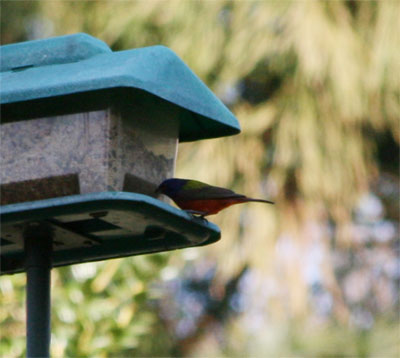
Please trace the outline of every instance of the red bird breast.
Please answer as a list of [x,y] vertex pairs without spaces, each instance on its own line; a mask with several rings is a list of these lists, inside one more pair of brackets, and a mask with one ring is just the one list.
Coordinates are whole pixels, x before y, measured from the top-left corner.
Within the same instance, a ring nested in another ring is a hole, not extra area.
[[204,215],[212,215],[217,213],[223,209],[232,205],[246,201],[245,199],[232,198],[228,199],[218,199],[196,200],[177,200],[179,199],[174,200],[179,207],[184,210],[198,211],[200,213],[204,213]]

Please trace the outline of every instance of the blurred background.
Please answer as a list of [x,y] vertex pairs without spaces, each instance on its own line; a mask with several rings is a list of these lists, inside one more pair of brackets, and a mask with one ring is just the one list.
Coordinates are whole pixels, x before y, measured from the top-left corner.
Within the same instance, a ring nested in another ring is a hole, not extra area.
[[[235,206],[210,219],[222,228],[222,240],[207,247],[65,267],[52,270],[52,357],[278,357],[400,357],[399,283],[400,279],[399,239],[400,47],[400,3],[395,1],[368,2],[354,1],[287,1],[283,2],[235,1],[170,1],[1,1],[1,44],[85,32],[103,40],[115,51],[162,44],[174,50],[236,115],[242,125],[242,134],[233,137],[180,144],[176,176],[193,178],[250,195],[275,200],[275,207],[255,203]],[[0,277],[0,357],[21,357],[25,351],[25,274]]]

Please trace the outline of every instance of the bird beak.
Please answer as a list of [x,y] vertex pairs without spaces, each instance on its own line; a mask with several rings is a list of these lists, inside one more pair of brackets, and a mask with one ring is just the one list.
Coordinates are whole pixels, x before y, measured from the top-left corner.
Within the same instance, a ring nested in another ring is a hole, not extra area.
[[157,195],[161,194],[161,190],[159,186],[158,188],[153,192]]

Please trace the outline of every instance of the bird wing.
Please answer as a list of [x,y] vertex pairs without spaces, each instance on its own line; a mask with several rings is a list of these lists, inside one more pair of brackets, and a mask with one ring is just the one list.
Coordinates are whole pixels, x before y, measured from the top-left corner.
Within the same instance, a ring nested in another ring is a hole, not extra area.
[[181,200],[199,200],[216,199],[241,198],[245,198],[245,196],[236,193],[231,190],[224,188],[213,186],[199,182],[192,182],[185,185],[180,191],[177,198]]

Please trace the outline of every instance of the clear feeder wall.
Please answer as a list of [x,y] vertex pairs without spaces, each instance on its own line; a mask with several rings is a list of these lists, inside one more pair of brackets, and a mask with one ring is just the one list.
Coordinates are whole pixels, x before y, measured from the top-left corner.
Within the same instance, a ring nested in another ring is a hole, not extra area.
[[1,182],[1,205],[78,194],[108,191],[124,191],[135,192],[153,196],[155,188],[163,179],[173,176],[174,172],[179,132],[179,125],[178,121],[180,108],[162,100],[154,99],[140,103],[139,102],[126,105],[111,106],[102,110],[43,118],[1,123],[0,149],[2,170],[0,174]]

